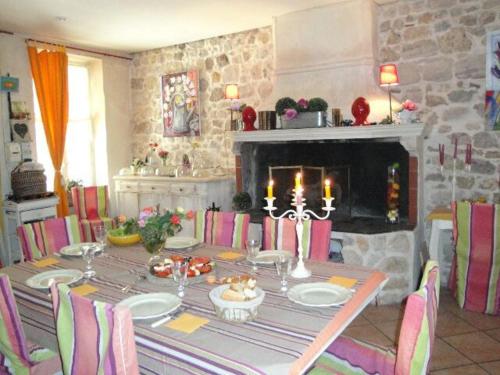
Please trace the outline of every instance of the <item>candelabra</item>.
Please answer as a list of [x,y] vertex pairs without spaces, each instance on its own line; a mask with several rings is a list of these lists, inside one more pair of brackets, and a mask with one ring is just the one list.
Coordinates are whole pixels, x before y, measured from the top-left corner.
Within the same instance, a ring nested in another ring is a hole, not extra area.
[[319,220],[323,220],[327,219],[331,211],[336,210],[332,205],[333,197],[322,198],[326,205],[321,208],[327,212],[322,216],[317,215],[316,213],[308,209],[304,209],[306,200],[302,195],[301,189],[294,189],[293,191],[291,207],[292,205],[296,209],[290,209],[278,216],[273,215],[273,211],[277,209],[273,204],[275,197],[266,197],[267,205],[263,208],[269,212],[270,217],[276,220],[283,219],[286,215],[291,220],[296,222],[296,230],[298,245],[298,261],[296,267],[292,272],[292,277],[297,278],[308,278],[312,272],[305,267],[302,241],[303,229],[303,221],[310,220],[312,216]]

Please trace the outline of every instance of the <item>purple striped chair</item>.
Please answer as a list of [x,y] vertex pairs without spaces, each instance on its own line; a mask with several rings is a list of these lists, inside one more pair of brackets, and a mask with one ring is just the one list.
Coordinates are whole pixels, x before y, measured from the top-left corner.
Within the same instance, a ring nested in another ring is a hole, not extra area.
[[0,300],[0,374],[44,375],[61,373],[61,364],[58,355],[50,350],[36,345],[27,341],[8,276],[0,273],[0,287],[1,291]]
[[408,297],[399,337],[397,351],[393,348],[384,348],[361,341],[342,336],[335,340],[320,357],[308,374],[318,375],[325,374],[378,374],[382,375],[391,374],[403,375],[418,374],[427,374],[430,370],[430,363],[434,342],[437,311],[439,300],[439,269],[436,261],[428,261],[425,267],[422,280],[419,289]]
[[454,230],[455,251],[449,281],[449,285],[455,296],[458,304],[462,309],[496,315],[500,315],[500,205],[464,202],[453,202],[452,207]]
[[94,301],[73,293],[66,284],[52,284],[51,291],[56,330],[64,375],[96,374],[117,375],[134,375],[139,374],[133,326],[131,314],[129,309],[121,306],[115,306],[102,302]]
[[82,230],[76,215],[71,215],[63,218],[56,218],[22,225],[17,228],[17,234],[23,253],[25,261],[36,259],[59,252],[62,247],[72,244],[83,242],[83,237]]
[[[305,252],[304,257],[307,258],[320,261],[327,261],[329,254],[330,239],[332,224],[331,220],[308,220],[303,223],[302,245]],[[289,251],[296,255],[298,247],[295,222],[287,218],[283,219],[275,220],[269,217],[264,217],[264,224],[263,235],[264,239],[263,244],[263,249],[268,250],[276,249]]]
[[75,213],[78,217],[82,226],[85,241],[91,242],[95,241],[95,237],[93,229],[95,225],[103,224],[108,230],[113,228],[113,219],[109,217],[108,212],[109,208],[108,187],[106,186],[92,186],[88,187],[73,187],[71,190]]
[[250,220],[249,214],[243,214],[232,212],[197,211],[195,215],[195,237],[200,241],[208,244],[235,248],[244,249],[248,235],[248,231]]

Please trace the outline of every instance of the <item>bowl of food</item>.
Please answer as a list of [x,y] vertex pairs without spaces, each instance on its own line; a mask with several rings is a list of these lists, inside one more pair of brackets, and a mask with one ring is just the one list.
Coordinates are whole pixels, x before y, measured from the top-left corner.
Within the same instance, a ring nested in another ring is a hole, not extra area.
[[188,266],[187,275],[188,279],[195,278],[211,272],[214,268],[214,262],[208,257],[199,256],[197,257],[185,257],[178,255],[170,255],[162,259],[160,258],[149,265],[149,273],[153,278],[160,279],[172,279],[172,266],[175,261],[181,261],[186,262]]
[[113,229],[108,231],[107,237],[110,242],[114,245],[119,246],[128,246],[136,244],[141,241],[140,235],[137,233],[125,234],[123,228]]
[[221,285],[211,290],[209,294],[210,299],[214,305],[217,316],[222,319],[235,322],[244,322],[254,320],[257,316],[258,308],[262,303],[266,293],[260,288],[256,286],[256,280],[251,277],[245,275],[236,280],[234,280],[230,283]]

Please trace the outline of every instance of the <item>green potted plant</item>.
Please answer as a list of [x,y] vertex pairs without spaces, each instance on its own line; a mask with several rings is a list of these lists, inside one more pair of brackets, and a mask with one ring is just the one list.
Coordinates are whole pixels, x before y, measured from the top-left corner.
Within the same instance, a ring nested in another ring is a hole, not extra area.
[[291,98],[285,97],[278,100],[275,106],[276,113],[280,116],[281,127],[285,129],[298,128],[325,127],[327,122],[326,119],[326,112],[328,108],[328,104],[324,99],[317,97],[307,100],[303,98],[299,99],[297,102]]
[[232,203],[233,210],[241,212],[241,211],[245,211],[251,208],[252,206],[252,201],[250,195],[246,192],[238,192],[240,193],[235,194],[233,198]]
[[83,184],[82,180],[69,180],[66,184],[65,188],[67,197],[68,207],[73,207],[73,204],[71,190],[74,187],[83,187]]

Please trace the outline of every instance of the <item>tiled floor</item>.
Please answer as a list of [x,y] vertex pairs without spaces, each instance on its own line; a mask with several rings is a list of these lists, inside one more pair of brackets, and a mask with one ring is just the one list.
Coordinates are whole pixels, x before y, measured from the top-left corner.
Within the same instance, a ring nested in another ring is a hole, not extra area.
[[[496,317],[464,311],[459,308],[447,289],[442,289],[441,293],[435,345],[432,357],[431,368],[431,374],[442,375],[451,374],[455,375],[470,374],[500,374],[500,317]],[[370,306],[350,325],[345,334],[349,336],[385,346],[389,346],[396,342],[404,307],[397,305],[387,306]]]

